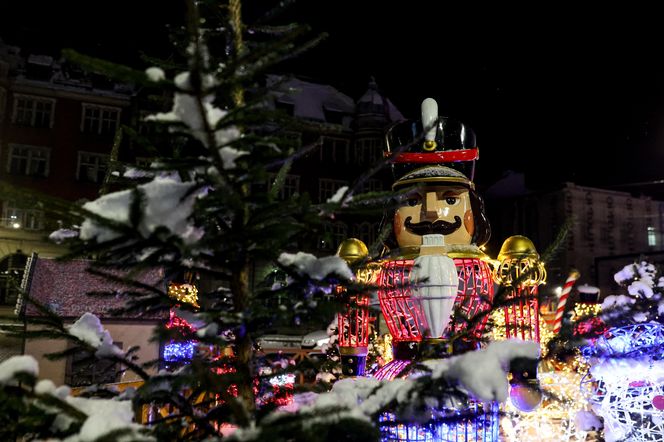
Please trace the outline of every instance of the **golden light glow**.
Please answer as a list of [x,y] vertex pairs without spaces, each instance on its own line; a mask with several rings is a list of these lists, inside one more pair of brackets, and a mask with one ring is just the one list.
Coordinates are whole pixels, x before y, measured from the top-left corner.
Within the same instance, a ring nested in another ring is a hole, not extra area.
[[199,306],[197,302],[198,298],[198,292],[196,286],[192,284],[186,284],[169,283],[168,294],[171,298],[175,299],[180,302],[186,303],[198,308]]
[[356,279],[359,283],[363,283],[369,285],[374,285],[377,283],[379,272],[381,268],[380,263],[369,263],[365,266],[363,266],[356,271]]
[[354,238],[348,238],[341,243],[338,248],[336,254],[338,256],[345,260],[348,264],[352,264],[356,262],[367,258],[368,254],[368,249],[364,242],[358,239]]
[[530,257],[522,257],[518,258],[507,258],[502,260],[495,270],[494,275],[496,281],[501,285],[509,287],[518,282],[520,286],[531,287],[545,283],[547,274],[543,263],[538,259]]
[[380,336],[374,331],[370,339],[369,352],[371,353],[375,352],[380,359],[379,365],[382,366],[390,362],[394,359],[392,348],[392,337],[388,332]]
[[423,144],[423,149],[426,151],[432,151],[436,149],[437,145],[436,141],[434,140],[426,140]]
[[589,406],[580,388],[582,374],[570,371],[562,372],[547,372],[539,374],[541,385],[546,394],[540,407],[532,412],[525,413],[519,411],[513,406],[508,401],[504,407],[505,415],[501,420],[501,430],[504,441],[517,442],[534,440],[542,442],[560,442],[585,441],[587,433],[575,427],[575,418],[578,411],[583,410],[588,410]]
[[[493,326],[491,330],[491,336],[492,340],[506,340],[506,329],[504,309],[496,309],[491,313],[490,322]],[[552,329],[546,322],[542,316],[539,316],[539,325],[541,356],[544,357],[547,353],[547,346],[548,344],[554,336]]]
[[502,285],[508,287],[515,285],[518,281],[519,286],[536,286],[546,282],[546,270],[534,245],[531,240],[524,236],[518,235],[507,238],[503,243],[497,259],[499,263],[496,267],[494,275],[497,282]]
[[583,318],[589,318],[597,316],[601,311],[601,304],[597,303],[576,303],[574,307],[574,315],[572,319],[573,321],[577,321]]

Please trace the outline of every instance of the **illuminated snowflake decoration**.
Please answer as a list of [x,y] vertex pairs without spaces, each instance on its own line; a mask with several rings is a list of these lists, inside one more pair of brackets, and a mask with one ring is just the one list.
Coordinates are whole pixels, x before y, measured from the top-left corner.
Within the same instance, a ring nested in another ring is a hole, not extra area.
[[509,442],[534,441],[545,442],[567,442],[586,441],[587,433],[575,427],[575,419],[578,411],[585,409],[589,406],[580,389],[581,374],[571,371],[554,372],[542,373],[538,376],[545,394],[542,404],[534,412],[521,412],[508,402],[505,407],[505,413],[501,420],[501,426],[502,440]]
[[654,441],[664,441],[664,371],[664,326],[657,323],[646,323],[611,329],[607,335],[603,336],[593,345],[583,349],[583,354],[590,360],[592,377],[583,383],[587,392],[594,411],[604,419],[605,439],[609,442],[622,440],[631,442]]

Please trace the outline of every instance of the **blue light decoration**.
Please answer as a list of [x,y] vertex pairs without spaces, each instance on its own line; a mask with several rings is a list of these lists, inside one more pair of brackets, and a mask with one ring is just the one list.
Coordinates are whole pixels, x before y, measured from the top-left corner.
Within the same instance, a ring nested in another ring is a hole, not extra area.
[[165,362],[188,362],[193,359],[195,348],[195,343],[191,341],[178,342],[172,341],[164,346],[162,357]]
[[379,417],[379,422],[382,442],[495,442],[499,440],[499,406],[496,402],[485,405],[475,403],[462,410],[448,409],[436,412],[436,418],[425,424],[416,424],[398,423],[393,413],[385,413]]
[[605,439],[609,441],[623,440],[632,442],[653,441],[664,441],[664,325],[653,322],[649,322],[610,329],[593,344],[582,348],[582,353],[591,366],[590,375],[581,383],[588,396],[594,412],[603,418]]

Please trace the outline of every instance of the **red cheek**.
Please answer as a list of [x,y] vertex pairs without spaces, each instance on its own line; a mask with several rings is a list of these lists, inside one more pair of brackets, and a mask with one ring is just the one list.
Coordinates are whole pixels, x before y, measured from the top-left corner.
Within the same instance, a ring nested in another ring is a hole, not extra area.
[[467,210],[464,215],[464,226],[467,232],[472,236],[474,233],[475,226],[474,225],[474,219],[473,214],[471,210]]

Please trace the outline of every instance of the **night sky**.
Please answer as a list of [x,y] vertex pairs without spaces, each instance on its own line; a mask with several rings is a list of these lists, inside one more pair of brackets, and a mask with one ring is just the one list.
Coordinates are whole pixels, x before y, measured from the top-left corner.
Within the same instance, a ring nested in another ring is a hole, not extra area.
[[[462,120],[476,130],[481,153],[476,180],[486,186],[509,170],[526,172],[529,186],[536,188],[567,181],[590,185],[610,186],[664,179],[664,36],[657,11],[633,7],[585,9],[558,3],[547,8],[492,6],[466,2],[464,6],[450,6],[448,2],[416,1],[404,2],[329,0],[301,0],[287,17],[311,24],[315,32],[327,31],[330,37],[316,49],[283,68],[333,85],[357,100],[373,75],[381,89],[407,117],[417,116],[421,100],[429,95],[438,100],[441,113]],[[0,4],[0,39],[54,54],[61,47],[72,47],[92,55],[135,59],[140,48],[160,56],[168,49],[165,22],[180,18],[184,9],[179,1],[41,2],[35,0]],[[635,186],[616,188],[663,195],[664,186]],[[266,2],[246,2],[254,11]]]

